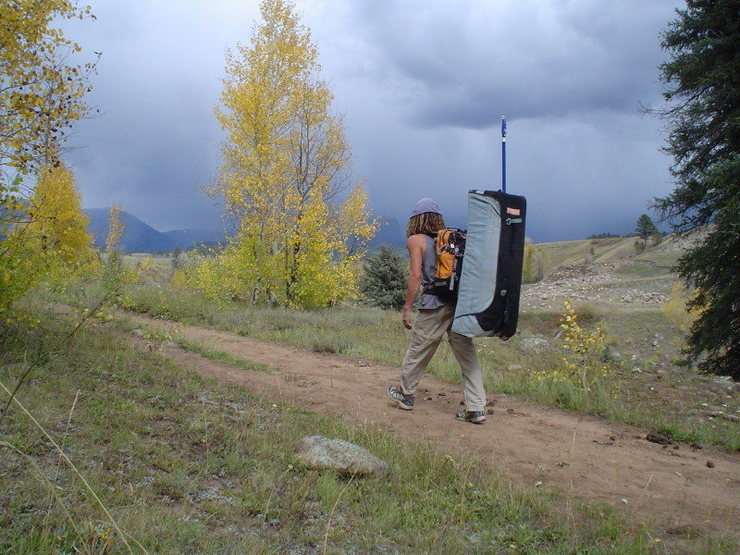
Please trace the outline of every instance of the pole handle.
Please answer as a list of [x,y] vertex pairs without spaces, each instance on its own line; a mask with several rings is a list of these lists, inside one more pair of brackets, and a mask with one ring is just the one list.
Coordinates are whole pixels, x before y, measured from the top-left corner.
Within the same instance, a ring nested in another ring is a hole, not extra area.
[[501,117],[501,132],[502,154],[502,191],[506,194],[506,133],[507,129],[506,124],[506,120],[504,114]]

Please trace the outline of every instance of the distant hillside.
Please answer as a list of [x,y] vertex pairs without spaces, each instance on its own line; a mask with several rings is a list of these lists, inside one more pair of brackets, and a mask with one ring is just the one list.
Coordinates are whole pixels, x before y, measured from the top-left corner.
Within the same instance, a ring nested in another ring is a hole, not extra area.
[[687,235],[668,234],[657,244],[654,239],[649,240],[647,248],[642,252],[638,252],[635,247],[636,237],[623,237],[592,239],[532,244],[534,259],[541,268],[541,274],[545,276],[555,273],[565,268],[584,265],[603,264],[611,265],[615,267],[627,265],[648,266],[657,271],[669,272],[686,249],[692,247],[699,241],[703,240],[708,232],[706,227]]
[[[121,243],[124,251],[130,253],[137,252],[146,253],[162,251],[170,251],[176,248],[187,250],[201,245],[212,246],[226,243],[226,234],[224,230],[196,228],[180,229],[161,232],[155,229],[132,214],[122,210],[121,214],[125,229]],[[405,235],[398,221],[394,219],[381,219],[381,226],[376,236],[370,244],[370,250],[374,250],[385,244],[397,249],[402,249],[405,245]],[[104,248],[109,226],[108,217],[108,209],[98,208],[84,210],[90,221],[89,229],[94,238],[95,245],[99,248]]]
[[166,236],[173,240],[177,248],[185,250],[196,247],[201,245],[212,246],[219,244],[224,244],[226,240],[226,236],[224,232],[210,229],[181,229],[163,232]]
[[[172,250],[178,245],[174,239],[163,233],[158,231],[128,212],[121,211],[121,216],[125,229],[121,242],[122,247],[125,252],[145,252],[168,251]],[[90,220],[89,231],[93,236],[96,247],[104,249],[109,227],[108,209],[99,208],[95,209],[86,209],[85,212]]]

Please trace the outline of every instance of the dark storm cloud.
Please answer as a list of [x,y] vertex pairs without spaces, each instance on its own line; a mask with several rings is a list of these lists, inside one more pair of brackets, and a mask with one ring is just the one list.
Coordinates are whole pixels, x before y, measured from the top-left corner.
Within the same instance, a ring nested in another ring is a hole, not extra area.
[[[345,0],[296,0],[296,5],[319,50],[324,75],[335,94],[335,108],[344,115],[355,162],[353,175],[364,180],[377,215],[404,220],[416,198],[433,195],[454,223],[464,226],[466,189],[500,187],[499,116],[509,117],[509,191],[526,195],[531,206],[528,233],[537,241],[578,238],[603,231],[628,232],[651,198],[670,191],[667,161],[661,153],[660,121],[639,116],[638,104],[655,102],[660,94],[656,67],[661,61],[658,35],[682,0]],[[101,109],[101,116],[78,125],[71,159],[86,207],[100,207],[115,202],[160,230],[219,225],[219,210],[201,189],[217,176],[222,134],[212,112],[220,94],[225,50],[249,41],[259,2],[230,0],[151,0],[139,3],[99,0],[94,7],[98,20],[92,24],[71,24],[70,33],[87,51],[103,50],[90,102]]]
[[190,227],[210,227],[219,225],[220,208],[202,189],[215,180],[219,162],[218,150],[223,136],[212,112],[218,100],[226,48],[235,46],[238,38],[247,39],[255,6],[233,8],[222,2],[153,2],[138,4],[101,1],[95,4],[96,21],[75,24],[69,31],[86,49],[103,51],[88,102],[101,111],[99,115],[76,126],[71,159],[86,207],[105,207],[114,202],[160,230]]
[[199,225],[212,220],[217,212],[201,190],[213,180],[218,161],[214,147],[218,144],[219,134],[206,100],[197,94],[181,95],[196,82],[158,80],[150,86],[140,84],[134,89],[127,90],[120,86],[98,91],[95,98],[99,105],[108,106],[98,117],[83,124],[75,141],[83,147],[76,155],[76,167],[84,178],[83,191],[88,205],[106,206],[113,202],[121,203],[123,209],[134,212],[137,216],[163,230],[188,225],[193,222]]
[[429,3],[422,0],[385,0],[355,3],[355,18],[364,23],[364,35],[376,48],[386,70],[383,77],[390,82],[405,78],[409,82],[405,94],[397,99],[406,105],[408,118],[416,125],[430,127],[447,125],[478,129],[497,124],[502,110],[513,118],[533,118],[596,111],[635,112],[640,104],[654,102],[658,94],[656,65],[660,59],[658,34],[665,26],[676,4],[673,0],[588,1],[456,2]]
[[[509,118],[508,179],[510,192],[526,195],[531,205],[528,232],[536,241],[574,239],[601,232],[627,233],[653,197],[665,195],[671,188],[667,159],[659,150],[664,139],[660,132],[661,122],[641,115],[640,104],[659,104],[661,88],[657,68],[663,58],[658,38],[682,0],[629,1],[583,0],[458,1],[386,0],[363,2],[358,0],[332,13],[334,27],[352,29],[353,40],[342,43],[343,60],[330,58],[326,66],[339,76],[338,100],[352,94],[356,101],[346,115],[356,153],[358,173],[368,178],[367,184],[379,213],[404,219],[416,198],[433,195],[455,223],[465,223],[465,191],[470,187],[498,189],[501,185],[499,122],[501,113]],[[319,28],[325,44],[332,42],[332,34]]]

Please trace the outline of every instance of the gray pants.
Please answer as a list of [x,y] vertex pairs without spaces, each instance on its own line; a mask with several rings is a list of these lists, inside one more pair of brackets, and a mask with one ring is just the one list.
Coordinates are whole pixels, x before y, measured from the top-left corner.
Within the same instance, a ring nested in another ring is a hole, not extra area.
[[447,304],[437,308],[419,310],[413,329],[410,344],[403,362],[400,382],[403,393],[408,395],[414,393],[425,370],[446,332],[448,333],[448,340],[454,354],[462,370],[463,393],[467,411],[483,411],[486,404],[485,392],[483,387],[481,372],[475,347],[471,339],[449,331],[454,317],[454,305]]

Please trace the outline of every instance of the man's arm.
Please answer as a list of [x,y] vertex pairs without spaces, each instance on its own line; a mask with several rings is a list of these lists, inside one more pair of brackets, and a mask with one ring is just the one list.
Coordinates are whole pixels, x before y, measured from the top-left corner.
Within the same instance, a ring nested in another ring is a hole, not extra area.
[[426,245],[424,235],[420,234],[409,236],[407,243],[407,247],[409,254],[409,273],[407,283],[407,289],[406,300],[403,309],[402,323],[408,329],[412,329],[411,310],[416,299],[419,293],[422,281],[422,267],[424,250]]

